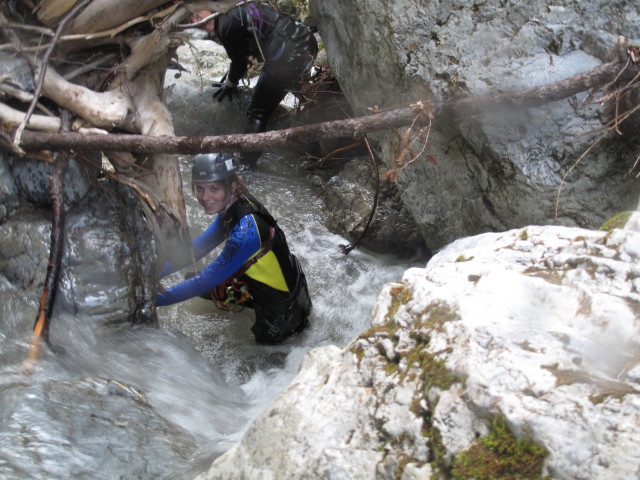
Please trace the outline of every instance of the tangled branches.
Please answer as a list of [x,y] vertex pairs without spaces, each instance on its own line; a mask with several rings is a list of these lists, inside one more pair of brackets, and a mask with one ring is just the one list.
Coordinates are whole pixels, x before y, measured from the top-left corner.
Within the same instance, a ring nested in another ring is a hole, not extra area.
[[[604,94],[594,102],[608,107],[607,113],[610,119],[602,128],[587,133],[602,132],[600,136],[585,150],[564,175],[561,180],[556,199],[556,216],[558,216],[560,195],[562,188],[568,177],[590,152],[599,144],[613,133],[623,135],[625,131],[632,132],[632,128],[625,128],[635,119],[639,119],[637,114],[640,109],[640,46],[631,44],[620,36],[618,44],[618,56],[622,66],[613,79],[603,87]],[[628,174],[633,174],[640,164],[640,152],[639,151],[635,161]],[[636,178],[640,178],[640,172],[636,174]]]
[[414,121],[405,131],[402,136],[397,130],[392,130],[396,137],[397,143],[391,143],[392,152],[391,157],[393,163],[383,177],[395,183],[398,173],[414,163],[423,155],[426,161],[436,164],[436,156],[426,151],[432,123],[432,115],[429,115],[429,120],[427,125],[420,127],[415,132],[414,130],[418,116]]

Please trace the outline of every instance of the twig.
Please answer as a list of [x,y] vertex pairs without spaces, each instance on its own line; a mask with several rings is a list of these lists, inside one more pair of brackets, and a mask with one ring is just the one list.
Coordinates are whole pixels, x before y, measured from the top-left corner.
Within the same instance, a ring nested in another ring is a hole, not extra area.
[[611,126],[587,148],[562,177],[556,198],[555,213],[556,219],[559,211],[559,200],[562,188],[567,177],[588,154],[596,146],[613,130],[617,130],[617,125],[619,125],[636,112],[640,110],[640,105],[638,105],[624,114],[621,118],[617,118],[610,122]]
[[83,65],[76,69],[63,75],[64,79],[69,81],[84,73],[92,71],[98,67],[104,64],[108,63],[117,58],[117,54],[108,54],[102,57],[101,57],[90,63]]
[[357,247],[368,231],[369,227],[376,212],[379,194],[380,184],[380,177],[377,163],[369,142],[367,138],[363,137],[364,142],[368,150],[373,168],[375,173],[376,187],[372,209],[368,215],[367,222],[357,240],[349,245],[341,245],[341,252],[346,255],[356,247]]
[[14,135],[13,145],[19,149],[22,133],[28,123],[30,118],[34,111],[39,99],[44,82],[48,62],[52,54],[57,41],[66,25],[70,20],[76,16],[78,12],[84,8],[92,0],[84,0],[76,4],[60,22],[57,28],[53,38],[42,60],[39,75],[37,87],[34,93],[34,97],[28,109],[23,121],[19,126]]
[[[49,335],[50,321],[58,285],[64,248],[65,218],[64,176],[67,168],[68,160],[68,152],[59,152],[54,162],[51,180],[52,222],[50,252],[45,281],[38,314],[34,323],[32,340],[24,370],[25,374],[29,374],[40,352],[41,343],[42,339],[50,346]],[[62,129],[69,131],[71,122],[70,111],[62,110]]]
[[335,149],[327,154],[327,155],[323,157],[309,156],[319,161],[321,167],[325,162],[326,162],[337,155],[337,154],[358,147],[363,143],[361,141],[357,141],[357,142],[341,147]]

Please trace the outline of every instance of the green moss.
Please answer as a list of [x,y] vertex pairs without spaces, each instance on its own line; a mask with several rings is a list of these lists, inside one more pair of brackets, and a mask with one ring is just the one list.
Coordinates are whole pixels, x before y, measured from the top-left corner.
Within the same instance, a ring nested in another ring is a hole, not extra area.
[[391,303],[388,310],[386,315],[387,319],[392,320],[395,316],[397,312],[401,305],[407,304],[412,298],[410,290],[408,289],[406,285],[400,285],[393,287],[390,291],[391,299]]
[[429,353],[425,347],[413,349],[407,356],[407,361],[408,365],[417,364],[421,370],[426,391],[433,387],[437,387],[443,390],[447,390],[454,384],[460,382],[460,379],[451,372],[446,366],[444,362],[436,359],[434,354]]
[[496,417],[492,424],[491,432],[486,436],[479,439],[466,451],[461,453],[455,458],[451,472],[452,478],[456,480],[528,480],[541,479],[544,460],[548,452],[537,444],[529,440],[515,438],[508,428],[505,421],[500,417]]
[[469,257],[465,257],[464,255],[460,255],[460,256],[456,258],[456,262],[464,262],[468,261],[473,260],[474,257],[473,256]]
[[616,228],[623,228],[627,222],[633,212],[629,211],[624,211],[616,214],[612,217],[603,223],[603,225],[598,229],[601,231],[605,231],[610,232]]
[[445,302],[433,302],[427,306],[427,307],[422,313],[422,318],[421,325],[430,329],[437,328],[441,328],[444,323],[454,321],[459,321],[461,318],[456,309],[453,308]]
[[527,240],[528,238],[528,234],[526,230],[526,229],[520,233],[519,238],[522,240]]
[[360,368],[361,361],[364,356],[364,351],[361,345],[357,344],[356,344],[351,347],[350,351],[356,355],[356,357],[358,368]]
[[431,466],[443,472],[447,470],[445,464],[444,458],[446,453],[446,449],[442,440],[442,435],[438,428],[431,426],[429,434],[429,447],[430,455],[432,460],[431,462]]

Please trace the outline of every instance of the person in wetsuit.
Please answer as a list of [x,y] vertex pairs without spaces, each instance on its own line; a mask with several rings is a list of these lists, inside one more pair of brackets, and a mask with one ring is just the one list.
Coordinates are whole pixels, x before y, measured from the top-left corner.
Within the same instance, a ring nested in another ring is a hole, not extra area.
[[[192,169],[192,189],[199,203],[208,214],[217,215],[209,227],[191,242],[195,257],[200,259],[226,240],[225,245],[219,255],[197,274],[157,294],[156,305],[163,306],[177,303],[196,296],[201,296],[212,299],[219,308],[230,310],[245,307],[254,309],[256,321],[251,329],[258,343],[272,344],[279,343],[294,333],[302,331],[308,324],[312,305],[305,276],[298,260],[290,251],[284,233],[266,208],[250,194],[237,174],[238,165],[232,154],[196,154]],[[159,273],[160,279],[186,265],[175,266],[167,262]]]
[[[220,101],[226,96],[230,101],[237,92],[237,85],[248,69],[249,58],[253,57],[264,65],[258,79],[247,114],[247,122],[244,133],[266,132],[268,119],[289,91],[294,90],[304,74],[309,71],[318,53],[318,44],[310,28],[269,6],[258,3],[248,3],[236,7],[205,23],[202,27],[207,33],[209,39],[216,41],[224,47],[231,62],[228,70],[219,83],[212,84],[216,89],[212,96]],[[261,152],[245,152],[239,157],[242,163],[251,167],[255,166]],[[191,18],[198,21],[205,19],[212,12],[205,10],[201,10]]]

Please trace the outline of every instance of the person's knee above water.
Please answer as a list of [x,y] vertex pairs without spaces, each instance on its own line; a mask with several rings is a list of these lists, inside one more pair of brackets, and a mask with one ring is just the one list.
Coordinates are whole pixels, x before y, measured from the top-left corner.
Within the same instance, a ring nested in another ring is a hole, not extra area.
[[[258,3],[248,3],[236,7],[206,23],[203,28],[208,34],[209,38],[220,43],[224,47],[231,62],[229,69],[219,83],[214,84],[217,88],[213,95],[221,102],[226,96],[230,101],[237,93],[237,85],[247,71],[249,58],[252,57],[264,64],[256,85],[248,111],[244,133],[266,132],[268,119],[289,91],[293,90],[300,81],[302,76],[311,68],[318,52],[318,45],[311,29],[269,6]],[[242,162],[251,165],[255,163],[261,152],[249,152],[242,155]],[[202,10],[193,18],[204,19],[210,12]]]
[[[158,294],[156,304],[160,306],[178,303],[196,296],[209,296],[219,308],[230,310],[247,307],[255,309],[256,320],[252,330],[259,343],[278,343],[307,326],[312,303],[309,295],[305,276],[297,259],[290,251],[284,233],[264,206],[251,196],[237,174],[237,164],[232,154],[212,154],[195,155],[192,170],[192,190],[205,212],[216,216],[210,226],[192,242],[195,258],[200,259],[226,240],[223,248],[219,255],[198,273]],[[166,263],[159,274],[161,278],[185,266]]]

